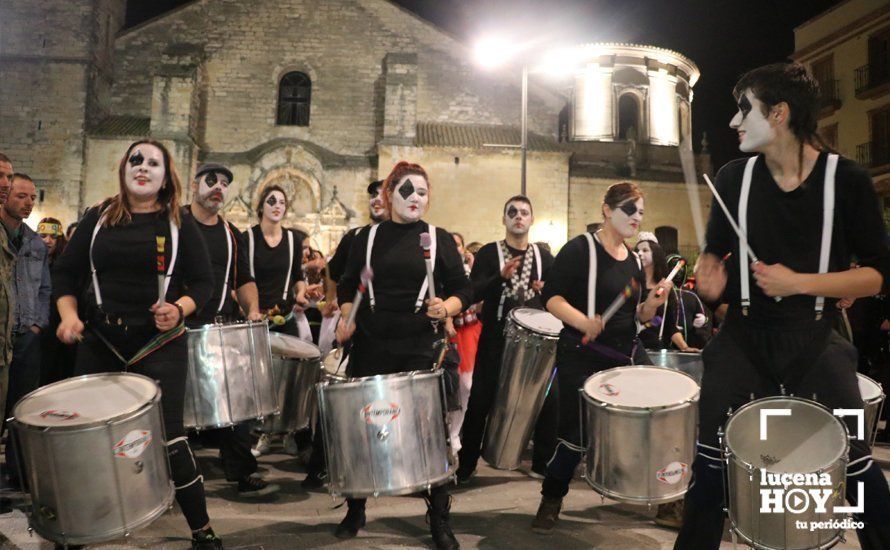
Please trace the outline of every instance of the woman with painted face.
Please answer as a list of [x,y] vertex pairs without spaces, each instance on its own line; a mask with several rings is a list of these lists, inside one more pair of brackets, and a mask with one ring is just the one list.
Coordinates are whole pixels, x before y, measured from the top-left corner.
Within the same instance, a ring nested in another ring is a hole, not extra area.
[[[868,172],[854,162],[825,149],[817,132],[818,83],[797,63],[780,63],[757,68],[741,76],[733,92],[739,107],[729,126],[739,133],[740,150],[756,155],[728,163],[718,172],[714,186],[747,238],[741,242],[717,203],[713,202],[705,240],[707,245],[696,266],[695,276],[699,294],[707,301],[721,298],[730,305],[724,323],[703,351],[704,372],[699,405],[698,453],[693,466],[693,482],[686,495],[684,522],[674,548],[718,549],[724,524],[723,460],[718,432],[724,426],[727,410],[737,410],[752,399],[789,394],[810,397],[830,409],[863,409],[857,378],[857,350],[834,330],[840,298],[865,297],[890,290],[890,256],[881,206]],[[880,467],[872,461],[868,442],[859,436],[856,418],[843,417],[851,435],[845,494],[850,504],[863,506],[852,518],[863,525],[857,532],[863,550],[890,549],[890,491]],[[747,250],[754,250],[759,261],[750,264]],[[851,256],[858,258],[859,269],[849,269]]]
[[[456,315],[471,303],[472,291],[454,240],[446,230],[435,227],[434,274],[436,298],[426,301],[426,270],[421,241],[421,233],[433,234],[433,228],[421,219],[429,207],[430,185],[426,172],[420,165],[403,162],[397,163],[383,184],[384,201],[392,219],[362,230],[356,237],[351,249],[344,274],[337,286],[342,315],[337,330],[337,338],[341,343],[351,339],[353,345],[349,361],[349,376],[358,377],[431,369],[436,358],[435,342],[441,338],[437,327],[446,317]],[[427,500],[431,533],[437,549],[460,548],[449,523],[450,500],[447,485],[432,488]],[[349,511],[335,532],[339,538],[352,538],[365,523],[365,499],[348,499]],[[346,326],[363,269],[369,256],[374,278],[357,312],[355,324]]]
[[[128,370],[159,381],[167,450],[178,502],[192,532],[192,547],[202,549],[222,548],[222,542],[211,529],[207,512],[202,475],[198,472],[183,426],[183,408],[188,359],[184,319],[203,306],[212,295],[213,277],[207,249],[193,219],[181,216],[179,200],[181,185],[168,150],[158,141],[142,140],[130,145],[118,166],[120,193],[86,212],[64,253],[54,264],[53,287],[61,319],[57,332],[59,339],[68,345],[79,341],[75,373],[79,375]],[[163,265],[167,267],[163,283],[158,283],[158,239],[165,238]],[[86,318],[82,321],[78,312],[78,298],[84,295],[84,282],[91,283],[91,293],[85,306]]]
[[[654,234],[647,232],[641,232],[637,243],[634,249],[641,262],[646,278],[646,290],[648,291],[655,287],[659,281],[665,278],[668,274],[665,255]],[[669,348],[671,338],[676,331],[674,324],[666,321],[675,317],[674,305],[670,297],[666,303],[667,307],[662,307],[653,319],[643,324],[638,336],[645,349],[655,350]],[[662,332],[661,324],[665,325]]]
[[[543,290],[543,296],[547,309],[564,323],[557,346],[555,365],[559,387],[559,423],[557,449],[549,463],[542,487],[542,500],[532,525],[533,530],[540,533],[550,533],[557,522],[563,499],[583,452],[579,438],[580,432],[578,391],[589,376],[605,369],[633,364],[648,364],[649,359],[636,337],[638,323],[649,322],[664,303],[673,285],[662,278],[645,295],[646,281],[640,260],[624,242],[636,234],[643,219],[644,199],[641,191],[634,183],[622,182],[609,187],[603,199],[602,210],[604,222],[595,234],[586,233],[572,239],[561,249],[554,262]],[[633,293],[604,326],[601,315],[633,280]],[[588,288],[596,289],[591,297]]]
[[[76,347],[63,345],[55,334],[60,321],[58,310],[55,304],[51,301],[50,305],[49,328],[41,333],[41,363],[40,382],[41,386],[70,377],[73,373]],[[57,218],[47,217],[40,220],[37,231],[47,248],[48,252],[48,259],[50,270],[63,252],[68,242],[64,232],[62,223]]]

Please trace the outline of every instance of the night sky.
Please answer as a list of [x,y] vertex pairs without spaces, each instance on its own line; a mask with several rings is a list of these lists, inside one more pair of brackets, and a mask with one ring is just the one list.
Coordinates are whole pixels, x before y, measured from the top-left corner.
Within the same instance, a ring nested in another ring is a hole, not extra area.
[[[702,76],[694,88],[693,129],[697,151],[703,132],[707,132],[715,167],[739,156],[736,134],[727,127],[736,109],[730,92],[738,76],[744,71],[757,66],[786,59],[794,49],[793,28],[840,2],[836,0],[455,0],[401,0],[395,2],[437,25],[468,44],[474,43],[476,39],[496,32],[513,40],[532,40],[543,47],[572,45],[586,42],[617,41],[647,44],[676,50],[693,60],[700,68]],[[127,21],[132,25],[187,2],[183,0],[130,0]],[[838,75],[850,79],[853,75]]]

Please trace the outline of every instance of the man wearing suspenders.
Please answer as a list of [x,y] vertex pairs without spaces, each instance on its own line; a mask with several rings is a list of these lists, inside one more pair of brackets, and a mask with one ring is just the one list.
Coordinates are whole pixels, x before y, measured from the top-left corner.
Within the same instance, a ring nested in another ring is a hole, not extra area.
[[[247,251],[240,233],[233,225],[223,219],[219,212],[225,202],[232,175],[230,170],[220,164],[205,164],[199,168],[191,186],[193,203],[184,207],[184,211],[194,218],[209,252],[214,276],[214,289],[212,297],[202,309],[187,319],[187,325],[194,328],[213,323],[226,323],[240,320],[239,304],[246,314],[248,320],[262,322],[263,318],[259,310],[258,296],[256,284],[251,276],[247,258]],[[277,491],[279,486],[269,484],[257,476],[257,461],[250,451],[251,444],[249,423],[243,423],[233,427],[218,430],[221,456],[227,481],[238,482],[238,492],[240,496],[261,496]],[[237,303],[232,296],[232,290],[237,295]]]
[[[838,297],[867,297],[887,290],[890,271],[890,251],[880,207],[868,172],[850,160],[817,149],[818,86],[801,65],[792,63],[763,66],[743,75],[734,90],[739,110],[729,125],[738,131],[741,151],[758,155],[726,164],[717,175],[716,188],[740,229],[740,239],[715,200],[708,222],[705,251],[697,263],[696,276],[699,292],[706,300],[722,299],[731,305],[721,330],[703,351],[704,373],[700,402],[699,449],[693,468],[693,481],[685,500],[684,523],[674,549],[718,549],[723,531],[723,469],[718,431],[726,423],[728,410],[736,410],[753,399],[785,394],[816,400],[830,409],[863,409],[856,374],[856,350],[832,329]],[[850,505],[864,508],[853,516],[865,526],[857,531],[862,549],[890,548],[890,492],[879,467],[872,462],[867,441],[857,438],[856,417],[842,417],[852,434],[845,492]],[[853,255],[862,267],[848,270]],[[724,263],[720,260],[731,251],[733,255]]]
[[[505,239],[487,244],[478,251],[471,273],[474,302],[483,301],[481,320],[483,327],[479,342],[470,395],[463,427],[457,477],[459,482],[467,481],[474,472],[480,455],[484,431],[491,406],[495,400],[504,344],[504,329],[508,312],[516,307],[532,307],[544,309],[540,299],[540,291],[553,260],[552,254],[534,244],[529,244],[528,234],[534,219],[531,201],[526,196],[513,196],[504,204],[503,221],[506,228]],[[557,401],[554,383],[539,416],[534,435],[534,452],[531,475],[541,477],[546,471],[546,463],[552,455],[556,445],[557,417]]]

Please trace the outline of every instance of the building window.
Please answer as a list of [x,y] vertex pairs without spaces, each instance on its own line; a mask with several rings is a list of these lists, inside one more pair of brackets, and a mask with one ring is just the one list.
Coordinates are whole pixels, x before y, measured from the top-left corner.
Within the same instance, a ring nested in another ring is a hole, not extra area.
[[279,86],[278,103],[276,125],[286,125],[309,126],[311,90],[311,79],[303,72],[291,72],[284,75],[281,79]]
[[868,37],[868,64],[855,70],[855,89],[857,96],[861,99],[866,99],[880,95],[886,92],[887,86],[890,82],[890,28],[885,28]]
[[812,63],[811,70],[814,78],[818,83],[820,95],[820,109],[827,110],[833,110],[840,107],[840,100],[838,90],[838,83],[835,77],[834,70],[833,55],[828,55]]
[[639,120],[640,120],[640,107],[639,103],[634,95],[630,93],[626,93],[620,96],[618,103],[618,139],[623,140],[633,137],[637,141],[641,136]]

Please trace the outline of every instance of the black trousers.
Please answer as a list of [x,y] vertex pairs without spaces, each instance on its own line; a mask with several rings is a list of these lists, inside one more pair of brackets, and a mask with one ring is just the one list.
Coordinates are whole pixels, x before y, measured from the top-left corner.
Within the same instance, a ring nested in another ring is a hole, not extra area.
[[251,452],[252,441],[251,436],[251,422],[243,422],[230,427],[217,430],[220,449],[220,455],[226,480],[234,482],[245,478],[258,471],[258,462]]
[[[699,406],[699,451],[693,466],[693,480],[686,498],[684,523],[674,549],[719,549],[724,521],[723,463],[720,459],[718,431],[726,423],[728,410],[735,410],[751,400],[780,394],[780,383],[789,394],[816,400],[829,408],[861,409],[863,405],[856,375],[858,358],[856,349],[833,330],[819,324],[808,324],[795,330],[779,330],[753,327],[737,316],[730,316],[718,334],[703,350],[704,371]],[[863,482],[865,512],[856,517],[867,526],[858,533],[864,549],[890,548],[888,529],[890,525],[890,490],[878,466],[872,462],[867,441],[852,440],[847,475],[847,500],[854,504],[857,499],[858,482]],[[842,417],[852,434],[857,434],[854,417]],[[868,545],[863,539],[883,541],[878,546]]]
[[[557,372],[556,378],[560,387],[558,421],[559,419],[558,438],[556,449],[548,464],[547,473],[542,485],[542,495],[551,498],[562,498],[568,493],[570,482],[585,450],[581,434],[579,390],[590,376],[600,371],[620,366],[626,366],[629,362],[605,356],[563,335],[558,342],[555,368]],[[638,364],[651,364],[649,358],[642,346],[638,342],[634,349],[633,363]]]
[[[41,358],[40,335],[34,333],[30,330],[26,330],[13,336],[13,355],[9,367],[8,379],[9,383],[3,419],[0,419],[0,434],[6,418],[12,416],[13,408],[19,400],[32,391],[37,389],[39,385]],[[18,454],[15,447],[14,439],[11,435],[7,437],[7,442],[5,450],[7,474],[14,484],[20,484],[25,482],[19,479],[19,471]]]
[[[209,523],[203,482],[187,440],[183,424],[183,412],[188,359],[187,354],[187,336],[183,335],[160,348],[126,370],[149,377],[159,383],[162,393],[161,403],[167,450],[174,484],[176,488],[176,499],[192,531],[201,529]],[[125,371],[125,366],[95,334],[98,329],[125,358],[132,357],[149,338],[152,333],[127,331],[117,326],[98,326],[94,324],[84,332],[84,338],[78,346],[75,374],[80,375]]]
[[[491,329],[484,327],[479,342],[473,376],[471,391],[461,433],[461,448],[458,454],[460,474],[468,475],[474,471],[480,457],[488,416],[497,394],[504,343],[503,332],[496,327]],[[559,402],[559,383],[554,379],[538,417],[533,435],[532,469],[538,471],[544,470],[555,449],[557,441]]]

